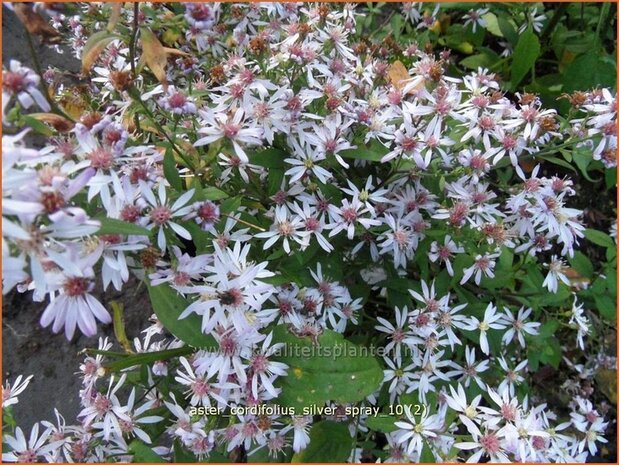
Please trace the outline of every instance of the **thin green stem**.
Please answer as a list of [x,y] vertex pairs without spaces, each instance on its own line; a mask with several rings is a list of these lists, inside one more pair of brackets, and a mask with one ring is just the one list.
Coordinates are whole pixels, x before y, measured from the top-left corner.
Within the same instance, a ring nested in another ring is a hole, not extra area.
[[[137,77],[135,62],[135,51],[136,47],[137,37],[139,26],[138,20],[139,12],[139,2],[134,2],[134,7],[133,28],[129,46],[129,58],[132,76],[134,82]],[[135,114],[134,117],[134,121],[136,128],[138,132],[142,132],[139,119],[139,115]]]
[[603,22],[610,10],[610,3],[606,2],[605,1],[602,5],[600,15],[597,26],[596,25],[595,37],[595,41],[596,45],[601,43],[601,35],[600,37]]
[[554,14],[550,20],[546,25],[542,31],[540,37],[540,42],[545,43],[548,38],[558,24],[560,19],[564,15],[568,8],[568,4],[563,3],[559,5],[556,9]]

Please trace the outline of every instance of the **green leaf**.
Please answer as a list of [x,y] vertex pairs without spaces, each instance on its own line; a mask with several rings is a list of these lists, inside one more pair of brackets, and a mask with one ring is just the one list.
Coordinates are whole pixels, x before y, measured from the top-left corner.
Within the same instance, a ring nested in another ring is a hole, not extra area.
[[604,317],[607,320],[612,322],[616,321],[616,314],[617,310],[615,302],[613,299],[606,295],[595,295],[594,298],[595,304],[600,315]]
[[389,152],[389,149],[375,140],[374,140],[367,146],[360,146],[354,149],[340,150],[339,155],[345,158],[359,159],[377,162],[380,162],[383,157]]
[[287,166],[284,159],[289,157],[288,153],[282,150],[275,148],[269,148],[253,154],[249,155],[249,160],[251,164],[258,165],[267,168],[283,168]]
[[105,370],[116,372],[130,367],[147,364],[151,364],[158,361],[171,359],[190,354],[194,351],[192,347],[187,346],[179,348],[153,352],[148,352],[131,355],[120,360],[114,361],[104,365]]
[[133,452],[133,463],[163,463],[164,461],[162,457],[161,457],[145,444],[140,441],[136,439],[129,444],[129,452]]
[[231,197],[227,199],[220,204],[220,212],[223,214],[232,214],[236,212],[241,205],[242,199],[241,195],[236,197]]
[[554,320],[549,320],[545,322],[540,326],[539,333],[539,338],[544,339],[552,336],[556,332],[560,325],[558,321],[553,319]]
[[267,180],[267,195],[272,196],[276,194],[280,190],[282,185],[282,181],[284,180],[284,170],[275,168],[269,170]]
[[419,460],[420,463],[436,463],[436,460],[430,448],[430,446],[427,441],[423,441],[423,447]]
[[593,182],[593,179],[589,176],[588,171],[589,166],[593,160],[593,155],[591,149],[584,149],[580,148],[573,151],[572,156],[574,162],[577,166],[583,175],[588,181]]
[[167,149],[164,156],[163,165],[163,169],[165,177],[168,181],[173,189],[179,192],[183,190],[183,183],[177,168],[175,159],[171,149]]
[[286,343],[286,348],[280,350],[277,359],[289,366],[287,376],[278,379],[282,392],[275,401],[282,406],[294,407],[300,411],[304,408],[331,400],[343,403],[360,401],[380,387],[383,377],[383,371],[374,356],[369,353],[369,349],[346,341],[341,334],[328,330],[318,337],[315,344],[309,337],[300,338],[293,334],[284,325],[274,327],[274,342]]
[[321,421],[313,425],[310,432],[310,442],[307,448],[294,455],[292,459],[292,463],[329,463],[346,462],[351,454],[353,446],[353,441],[346,423],[338,423],[331,421]]
[[542,156],[544,157],[539,157],[544,160],[563,167],[577,173],[576,169],[569,163],[563,159],[561,159],[555,156]]
[[29,127],[41,134],[48,137],[53,135],[55,132],[54,130],[44,123],[29,115],[23,115],[23,122]]
[[486,21],[486,29],[492,34],[499,37],[503,37],[503,34],[498,23],[498,18],[493,12],[489,12],[483,15],[482,14],[482,19]]
[[593,229],[587,228],[584,232],[585,238],[591,242],[597,245],[608,248],[615,248],[616,244],[610,236],[604,232]]
[[200,192],[196,192],[195,200],[219,200],[228,198],[229,196],[227,193],[215,187],[209,186],[208,187],[202,188]]
[[519,37],[518,42],[514,50],[511,73],[511,85],[512,89],[516,89],[518,85],[525,76],[533,67],[540,53],[541,47],[538,39],[534,32],[529,28]]
[[568,258],[571,265],[581,276],[589,278],[593,277],[594,270],[593,265],[589,259],[581,251],[576,251],[573,257]]
[[577,90],[587,90],[599,87],[614,87],[616,83],[616,66],[610,62],[602,59],[601,54],[589,49],[591,51],[576,58],[566,69],[563,77],[564,83],[564,92],[571,92]]
[[195,463],[199,461],[196,456],[185,448],[179,440],[174,440],[173,457],[173,463]]
[[510,44],[515,45],[518,41],[519,37],[515,27],[510,19],[503,15],[499,15],[497,19],[498,25],[500,30],[502,34],[510,43]]
[[381,432],[386,433],[394,432],[398,429],[395,425],[397,418],[391,415],[385,414],[380,414],[376,416],[369,416],[366,421],[366,425],[372,430]]
[[202,318],[198,315],[194,313],[180,320],[178,318],[189,304],[187,301],[168,285],[164,283],[156,286],[152,286],[147,282],[146,284],[153,309],[157,317],[164,327],[174,335],[192,347],[209,348],[218,347],[212,336],[203,334],[201,328],[202,322]]
[[561,361],[561,353],[562,355],[561,345],[558,340],[554,337],[549,337],[545,342],[545,343],[541,349],[540,359],[539,360],[543,363],[548,364],[554,367],[555,369],[558,368]]
[[127,235],[132,235],[151,236],[152,231],[144,227],[135,224],[112,218],[104,217],[96,217],[95,219],[101,223],[101,228],[94,234],[99,235],[118,234]]
[[488,68],[494,65],[497,61],[497,57],[493,57],[488,53],[480,53],[478,54],[469,56],[461,60],[460,63],[463,66],[470,69],[476,69],[479,67],[483,67]]

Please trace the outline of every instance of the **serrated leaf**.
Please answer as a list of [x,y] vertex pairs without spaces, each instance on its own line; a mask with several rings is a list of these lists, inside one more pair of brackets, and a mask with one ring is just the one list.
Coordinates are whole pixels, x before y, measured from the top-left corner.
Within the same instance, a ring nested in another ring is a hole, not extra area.
[[541,47],[538,39],[535,33],[529,28],[519,37],[518,42],[514,50],[511,71],[511,88],[515,89],[528,72],[532,69],[540,53]]
[[87,41],[82,51],[82,73],[88,73],[98,58],[108,45],[114,40],[119,38],[119,36],[106,30],[104,31],[100,31],[92,35]]
[[146,282],[151,303],[154,312],[163,326],[175,336],[191,346],[203,348],[212,348],[217,346],[213,337],[202,333],[202,320],[200,316],[194,313],[182,319],[178,318],[187,307],[189,303],[173,289],[165,283],[153,286]]
[[152,231],[146,228],[136,224],[127,222],[117,219],[105,217],[97,217],[93,219],[97,219],[101,224],[100,229],[94,234],[99,235],[115,234],[128,235],[132,235],[151,236]]
[[317,338],[316,344],[308,337],[299,337],[289,332],[288,328],[281,325],[274,328],[274,342],[286,343],[286,347],[279,352],[277,359],[289,366],[288,375],[278,379],[278,384],[282,389],[280,396],[275,400],[278,404],[299,409],[331,400],[344,403],[360,401],[377,389],[382,381],[383,373],[376,359],[370,354],[368,349],[346,341],[342,335],[333,331],[327,330]]
[[346,462],[351,454],[353,446],[353,442],[346,423],[338,423],[331,421],[321,421],[313,425],[310,431],[310,442],[307,448],[294,455],[292,459],[292,463],[331,463]]

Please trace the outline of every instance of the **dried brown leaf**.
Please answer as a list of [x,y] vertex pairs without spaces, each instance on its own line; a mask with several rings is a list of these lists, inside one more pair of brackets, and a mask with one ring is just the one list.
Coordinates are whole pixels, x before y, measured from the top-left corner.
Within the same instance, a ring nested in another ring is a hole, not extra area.
[[107,31],[100,31],[92,35],[87,41],[82,52],[82,72],[85,74],[89,72],[91,68],[104,50],[114,39],[118,38],[118,36]]
[[161,84],[165,87],[167,86],[167,80],[165,70],[167,62],[167,54],[165,49],[154,33],[149,29],[145,27],[141,29],[142,53],[142,58],[146,64]]
[[34,113],[29,115],[31,117],[37,120],[50,125],[57,131],[61,133],[67,132],[74,128],[74,122],[64,117],[57,114],[51,113]]
[[58,43],[60,40],[60,35],[39,13],[34,11],[32,3],[13,3],[14,12],[18,18],[30,34],[40,36],[43,42],[49,44]]
[[114,30],[120,18],[123,4],[123,2],[120,2],[111,4],[111,12],[110,17],[108,21],[107,29],[110,33]]

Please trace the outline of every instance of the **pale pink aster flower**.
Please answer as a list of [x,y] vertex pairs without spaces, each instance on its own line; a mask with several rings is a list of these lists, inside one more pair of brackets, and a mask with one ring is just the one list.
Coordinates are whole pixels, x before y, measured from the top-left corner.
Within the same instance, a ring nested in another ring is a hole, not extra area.
[[17,60],[10,60],[8,69],[3,71],[3,77],[2,82],[3,90],[2,94],[3,110],[3,120],[5,114],[6,106],[9,102],[11,97],[15,96],[23,108],[28,109],[35,103],[45,112],[49,112],[51,109],[50,105],[41,91],[37,88],[41,78],[32,70],[24,66]]
[[546,265],[549,271],[542,285],[547,288],[551,292],[556,293],[558,290],[558,286],[559,280],[568,286],[572,285],[571,284],[568,277],[564,273],[568,268],[563,260],[559,258],[555,255],[552,255],[550,263]]
[[406,443],[406,454],[411,455],[421,452],[424,442],[436,438],[438,432],[443,427],[441,418],[437,415],[429,415],[427,410],[420,417],[416,417],[411,410],[410,406],[407,405],[404,407],[407,420],[395,422],[395,425],[400,429],[395,433],[398,444]]
[[437,260],[444,263],[447,269],[449,275],[453,277],[454,272],[451,260],[454,254],[460,253],[464,253],[464,248],[452,240],[450,235],[446,235],[444,241],[444,245],[441,246],[436,240],[432,242],[428,256],[431,262],[436,262]]
[[477,285],[481,283],[482,274],[490,278],[494,278],[494,268],[496,263],[495,259],[500,256],[500,252],[491,254],[487,253],[483,255],[476,255],[475,262],[472,266],[464,269],[464,273],[460,283],[461,285],[466,283],[473,275],[475,276],[474,280]]
[[104,324],[111,323],[111,318],[108,312],[98,300],[90,294],[95,285],[92,281],[94,274],[93,267],[101,256],[102,248],[98,247],[94,252],[82,257],[78,256],[74,249],[69,249],[66,253],[61,254],[48,250],[49,257],[64,270],[53,275],[53,286],[60,294],[50,294],[50,302],[42,314],[40,322],[42,326],[46,327],[53,323],[52,330],[57,333],[63,326],[68,340],[72,339],[76,326],[87,336],[94,336],[97,331],[95,318]]
[[502,315],[497,313],[497,309],[495,305],[491,303],[489,303],[485,311],[482,321],[478,320],[475,316],[471,316],[468,328],[464,328],[470,331],[478,331],[479,333],[480,345],[481,349],[484,354],[489,354],[489,347],[486,332],[491,329],[504,329],[506,327],[502,321]]
[[113,375],[110,379],[107,394],[98,392],[92,401],[90,405],[86,407],[78,414],[78,418],[82,418],[84,427],[92,426],[95,421],[103,433],[103,438],[108,442],[112,436],[122,437],[123,433],[120,421],[130,422],[131,418],[127,414],[128,410],[127,406],[122,406],[116,394],[126,380],[126,375],[123,374],[115,385]]
[[164,230],[169,228],[184,239],[191,240],[191,234],[182,226],[172,220],[178,217],[182,217],[186,215],[190,212],[192,207],[186,204],[190,201],[194,194],[194,189],[191,189],[180,196],[172,205],[168,205],[166,186],[161,182],[158,188],[158,200],[151,189],[146,183],[140,180],[140,190],[144,198],[150,206],[149,221],[147,228],[152,229],[158,228],[157,241],[158,246],[162,251],[166,251],[166,238]]
[[20,427],[16,427],[14,436],[7,434],[3,434],[3,441],[8,447],[9,452],[2,452],[2,462],[10,462],[33,463],[45,458],[49,454],[62,445],[62,441],[56,441],[46,445],[46,443],[51,433],[49,429],[45,429],[39,437],[39,423],[35,423],[31,431],[29,439],[26,439],[25,435]]
[[346,229],[348,239],[352,240],[355,234],[355,227],[358,223],[366,229],[372,226],[377,226],[381,224],[379,220],[371,218],[364,218],[361,216],[369,212],[369,210],[355,195],[350,202],[347,198],[342,200],[342,205],[335,213],[335,227],[330,231],[329,238]]
[[263,133],[262,129],[255,127],[244,127],[245,121],[244,122],[245,112],[242,108],[236,110],[233,116],[223,113],[216,113],[212,111],[201,111],[199,112],[207,126],[197,130],[201,134],[205,134],[205,136],[197,140],[193,145],[197,147],[209,144],[222,138],[226,138],[232,142],[236,155],[245,163],[250,162],[247,155],[241,144],[258,146],[262,144]]
[[538,322],[525,322],[526,318],[532,313],[533,309],[522,306],[519,310],[516,316],[506,307],[504,307],[504,322],[509,328],[503,336],[502,340],[503,344],[509,344],[516,337],[521,347],[525,347],[524,333],[528,334],[532,336],[539,335],[538,327],[542,324]]
[[18,397],[27,387],[34,375],[30,375],[22,381],[23,375],[18,375],[14,382],[12,386],[7,379],[5,386],[2,389],[2,408],[5,408],[15,404],[19,403]]
[[270,231],[258,233],[253,237],[267,239],[262,248],[266,250],[274,245],[278,240],[282,240],[284,249],[287,254],[291,254],[290,240],[296,242],[303,249],[309,245],[309,238],[310,232],[302,230],[303,226],[302,218],[295,216],[291,216],[288,211],[284,206],[276,206],[274,222]]

